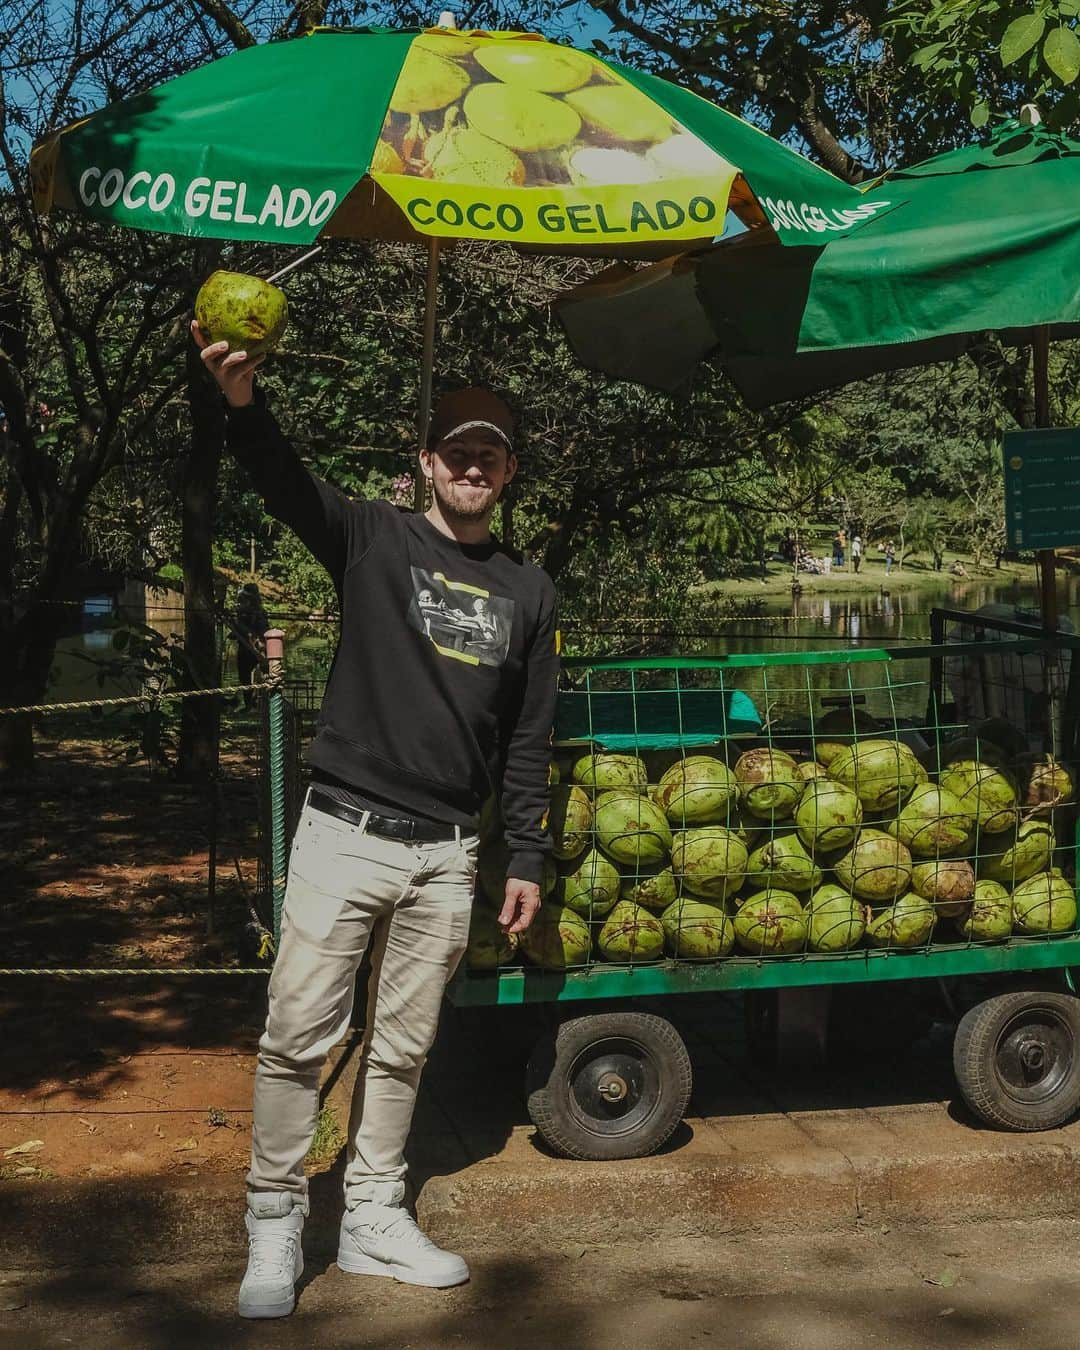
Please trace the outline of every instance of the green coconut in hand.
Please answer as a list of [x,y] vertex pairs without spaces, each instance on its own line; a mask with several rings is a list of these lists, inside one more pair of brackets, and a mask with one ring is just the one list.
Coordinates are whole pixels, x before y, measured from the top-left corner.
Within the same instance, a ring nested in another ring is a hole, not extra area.
[[783,751],[768,747],[761,747],[743,753],[736,763],[734,771],[742,801],[753,816],[763,820],[776,820],[790,818],[802,794],[804,785],[795,760]]
[[664,930],[660,919],[641,906],[620,900],[611,912],[597,937],[597,950],[606,961],[621,963],[638,963],[658,960],[663,954]]
[[276,346],[285,330],[288,319],[287,299],[283,291],[258,277],[242,273],[220,270],[212,273],[199,290],[195,304],[195,318],[204,337],[211,343],[226,341],[231,352],[244,351],[251,358],[270,351]]
[[567,908],[586,917],[602,917],[608,914],[619,898],[620,876],[617,867],[596,849],[592,849],[575,862],[572,870],[558,878],[553,897]]
[[794,821],[800,838],[810,851],[826,851],[851,846],[856,836],[863,817],[862,803],[852,789],[825,776],[808,782],[795,810]]
[[758,889],[775,889],[799,893],[812,891],[821,885],[822,870],[807,852],[798,834],[792,830],[774,836],[751,853],[747,863],[747,876],[749,884]]
[[748,859],[747,848],[734,832],[720,826],[704,826],[676,833],[673,837],[671,852],[672,869],[675,879],[681,881],[686,890],[701,898],[720,902],[739,889],[745,877]]
[[560,970],[585,964],[588,959],[591,945],[588,925],[582,917],[570,910],[558,905],[543,906],[520,938],[520,947],[527,959],[533,964],[545,969]]
[[1012,891],[1013,925],[1016,932],[1023,934],[1042,934],[1071,931],[1076,926],[1077,908],[1075,889],[1057,869],[1038,873],[1022,882]]
[[937,858],[962,851],[970,840],[974,826],[974,818],[964,810],[958,798],[952,793],[939,785],[925,783],[916,785],[895,821],[888,826],[889,832],[907,846],[916,858]]
[[753,955],[780,955],[805,950],[808,936],[807,916],[797,897],[789,892],[773,889],[755,892],[740,906],[734,920],[736,942],[741,949]]
[[718,959],[730,954],[734,945],[735,935],[733,922],[723,909],[707,902],[687,897],[672,903],[661,915],[667,952],[674,957],[694,959]]
[[980,880],[975,885],[972,902],[963,915],[957,918],[956,926],[961,935],[969,940],[990,941],[1004,940],[1010,936],[1012,929],[1012,901],[1005,887],[996,881]]
[[809,921],[809,944],[812,950],[819,952],[835,952],[852,949],[861,941],[865,931],[865,909],[843,888],[834,884],[826,884],[815,891],[806,904],[806,911]]
[[912,861],[910,853],[904,845],[885,832],[870,828],[863,828],[853,846],[835,862],[834,868],[837,880],[851,893],[874,904],[893,900],[908,888],[911,878]]
[[933,905],[912,890],[901,895],[888,907],[875,913],[867,925],[866,936],[874,946],[907,949],[918,947],[926,943],[932,932],[936,917]]
[[671,823],[682,828],[709,823],[725,823],[738,801],[738,783],[728,766],[714,756],[696,755],[679,760],[663,773],[652,795]]
[[926,774],[912,750],[905,744],[895,740],[871,739],[853,744],[835,757],[829,765],[831,775],[855,791],[866,811],[874,813],[895,810],[906,801],[916,784],[926,781]]

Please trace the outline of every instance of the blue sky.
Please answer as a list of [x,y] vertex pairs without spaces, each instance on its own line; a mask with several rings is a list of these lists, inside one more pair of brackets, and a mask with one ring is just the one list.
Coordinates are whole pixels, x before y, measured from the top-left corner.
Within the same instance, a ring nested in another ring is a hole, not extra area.
[[[595,38],[602,37],[611,32],[611,25],[606,17],[582,0],[566,11],[565,18],[569,20],[570,36],[576,45],[588,47]],[[5,91],[9,102],[17,106],[28,100],[30,93],[29,86],[21,77],[5,73]],[[64,15],[70,12],[70,4],[62,0],[46,0],[46,10],[52,20],[62,21]],[[442,7],[435,5],[432,10],[432,23],[436,20]],[[17,143],[26,140],[16,133],[12,137]],[[6,174],[0,169],[0,181],[6,181]],[[27,140],[22,147],[26,154],[29,150],[29,144]],[[452,0],[447,7],[452,8]]]
[[587,46],[597,37],[603,37],[612,31],[612,26],[605,16],[588,4],[583,3],[574,6],[569,12],[577,30],[574,35],[574,40],[578,45]]

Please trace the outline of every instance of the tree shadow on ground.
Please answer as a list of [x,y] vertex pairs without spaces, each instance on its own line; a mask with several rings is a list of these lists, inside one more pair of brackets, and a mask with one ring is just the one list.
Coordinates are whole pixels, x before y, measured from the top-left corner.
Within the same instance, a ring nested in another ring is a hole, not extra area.
[[[42,739],[34,774],[0,791],[0,848],[5,858],[5,889],[0,911],[0,966],[18,969],[258,966],[250,912],[257,878],[258,808],[254,755],[250,737],[237,739],[224,757],[217,797],[217,892],[211,917],[208,904],[208,859],[213,793],[205,786],[180,785],[117,757],[115,746],[85,732],[79,737]],[[93,1096],[123,1082],[122,1057],[162,1047],[250,1045],[265,1001],[265,977],[19,976],[0,979],[0,1016],[6,1031],[0,1088],[27,1092],[38,1085],[96,1075]],[[116,1069],[101,1076],[103,1064]]]
[[470,1284],[449,1291],[424,1290],[325,1270],[306,1283],[291,1319],[245,1324],[234,1313],[242,1260],[176,1270],[130,1266],[75,1272],[59,1269],[27,1279],[25,1308],[2,1315],[24,1350],[71,1343],[143,1350],[181,1350],[252,1345],[350,1347],[356,1350],[400,1350],[404,1347],[539,1350],[674,1350],[723,1342],[750,1350],[786,1350],[790,1345],[856,1347],[872,1341],[906,1350],[1026,1345],[1031,1350],[1057,1350],[1070,1343],[1077,1302],[1077,1284],[1057,1278],[1040,1280],[1035,1301],[1013,1289],[933,1288],[912,1271],[869,1271],[872,1249],[862,1259],[845,1243],[823,1246],[814,1265],[831,1273],[824,1287],[799,1287],[777,1260],[772,1289],[767,1265],[751,1279],[726,1267],[717,1246],[717,1265],[709,1263],[710,1244],[699,1244],[694,1265],[656,1247],[530,1252],[510,1233],[507,1251],[469,1253],[474,1271]]

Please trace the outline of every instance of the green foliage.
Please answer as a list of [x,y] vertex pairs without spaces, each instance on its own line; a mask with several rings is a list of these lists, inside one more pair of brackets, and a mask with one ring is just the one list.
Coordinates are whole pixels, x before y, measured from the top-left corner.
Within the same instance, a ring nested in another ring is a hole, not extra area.
[[992,115],[1015,115],[1021,103],[1037,101],[1054,124],[1065,127],[1080,114],[1080,101],[1073,87],[1080,72],[1080,4],[1075,0],[1041,0],[1026,13],[1000,0],[910,0],[895,7],[882,28],[900,56],[911,63],[925,83],[918,96],[930,101],[950,96],[967,109],[975,127],[986,125]]
[[126,762],[143,758],[152,774],[172,768],[175,762],[180,711],[176,701],[153,702],[155,696],[181,687],[190,671],[183,644],[175,635],[164,635],[148,625],[114,620],[104,625],[112,631],[110,655],[102,656],[73,653],[76,657],[95,666],[97,683],[101,689],[108,683],[125,687],[137,686],[151,701],[148,706],[104,711],[114,729],[111,743]]
[[935,570],[942,570],[944,553],[950,545],[958,525],[958,514],[951,502],[941,500],[931,496],[924,496],[914,500],[906,523],[904,556],[922,553],[928,555]]
[[[749,415],[721,376],[704,369],[688,399],[666,399],[579,369],[550,313],[549,300],[606,263],[519,256],[510,250],[464,244],[446,252],[440,269],[436,384],[482,381],[506,391],[522,412],[523,473],[515,489],[516,543],[556,577],[572,620],[600,624],[611,614],[664,614],[676,622],[698,606],[694,583],[753,565],[765,535],[803,526],[835,502],[841,515],[936,539],[930,503],[953,501],[952,538],[986,552],[1000,525],[999,431],[1015,423],[1031,381],[1025,358],[989,340],[971,359],[853,386],[814,404]],[[16,436],[0,438],[7,471],[0,493],[0,601],[45,599],[89,559],[119,569],[181,577],[179,503],[191,442],[183,321],[198,283],[218,265],[266,274],[289,256],[278,249],[135,234],[54,214],[44,236],[25,207],[27,138],[228,52],[239,35],[260,41],[290,33],[299,12],[277,2],[245,11],[239,29],[177,0],[133,14],[106,6],[87,13],[83,31],[68,35],[57,12],[17,0],[24,81],[5,91],[8,189],[0,194],[0,394]],[[698,90],[851,178],[962,142],[976,123],[1037,96],[1058,122],[1076,116],[1076,32],[1080,0],[1051,0],[1026,8],[964,0],[711,7],[684,0],[653,6],[604,0],[611,53]],[[322,255],[286,279],[293,319],[284,343],[259,374],[284,427],[311,468],[353,496],[392,496],[394,480],[413,469],[424,272],[420,249],[327,238]],[[226,455],[216,489],[216,561],[246,572],[253,538],[258,566],[306,610],[336,608],[331,582],[294,537],[267,517],[238,467]],[[485,4],[470,10],[470,24],[557,31],[568,17],[557,4]],[[1053,383],[1058,419],[1080,419],[1080,378],[1075,345],[1056,346]],[[326,21],[414,23],[430,16],[392,2],[361,9],[331,2]],[[58,106],[38,90],[63,92]]]

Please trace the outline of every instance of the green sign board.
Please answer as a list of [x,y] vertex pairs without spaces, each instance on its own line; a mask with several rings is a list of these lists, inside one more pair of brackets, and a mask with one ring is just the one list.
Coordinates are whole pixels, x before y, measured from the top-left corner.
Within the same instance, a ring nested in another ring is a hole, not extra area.
[[1080,545],[1080,428],[1044,429],[1005,433],[1003,449],[1007,538],[1009,548],[1049,549]]

